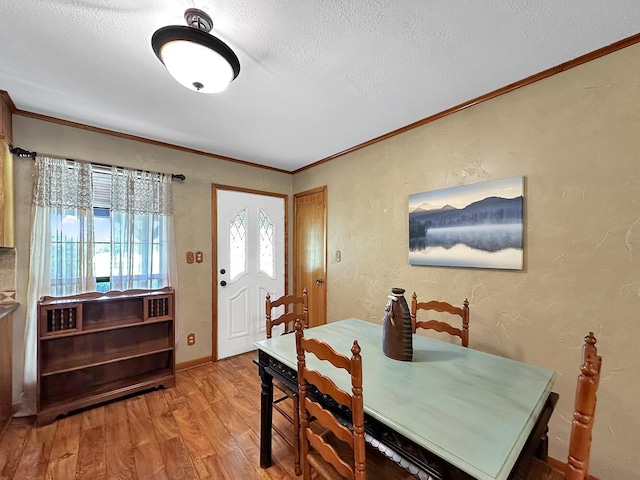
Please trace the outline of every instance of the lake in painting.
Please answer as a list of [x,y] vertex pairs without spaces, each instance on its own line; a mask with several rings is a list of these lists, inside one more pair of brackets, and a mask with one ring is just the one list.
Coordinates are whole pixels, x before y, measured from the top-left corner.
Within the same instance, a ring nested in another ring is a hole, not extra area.
[[409,264],[414,265],[425,265],[507,269],[523,269],[523,176],[503,179],[409,195]]

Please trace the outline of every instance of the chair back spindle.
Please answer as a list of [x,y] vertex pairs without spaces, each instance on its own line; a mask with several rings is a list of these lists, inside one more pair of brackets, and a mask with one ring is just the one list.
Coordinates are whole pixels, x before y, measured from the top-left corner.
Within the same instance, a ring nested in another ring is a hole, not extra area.
[[582,360],[576,388],[573,417],[569,445],[569,451],[566,466],[555,460],[555,468],[546,461],[536,458],[532,458],[527,473],[527,480],[597,480],[589,475],[589,463],[592,434],[596,404],[596,395],[599,384],[602,359],[597,352],[596,341],[593,332],[588,332],[582,350]]
[[[434,300],[426,302],[418,302],[415,291],[412,296],[411,307],[411,314],[413,333],[416,333],[419,328],[430,329],[439,332],[445,332],[451,335],[460,337],[461,343],[464,347],[468,347],[469,343],[469,301],[465,299],[462,307],[456,307],[448,303]],[[420,310],[443,312],[453,315],[460,316],[462,321],[460,329],[446,322],[434,319],[426,320],[418,320],[418,311]]]
[[584,480],[588,479],[590,450],[592,438],[592,432],[597,399],[597,391],[599,384],[602,359],[597,353],[596,340],[592,331],[585,338],[582,353],[582,361],[577,383],[574,410],[569,447],[569,452],[565,476],[567,480]]
[[[280,325],[284,325],[284,334],[292,332],[296,320],[300,319],[307,329],[308,324],[308,295],[305,287],[301,296],[289,295],[282,296],[275,300],[271,301],[271,296],[267,294],[265,303],[266,321],[266,337],[271,339],[273,327]],[[273,318],[273,309],[284,305],[285,310],[284,313],[276,318]]]

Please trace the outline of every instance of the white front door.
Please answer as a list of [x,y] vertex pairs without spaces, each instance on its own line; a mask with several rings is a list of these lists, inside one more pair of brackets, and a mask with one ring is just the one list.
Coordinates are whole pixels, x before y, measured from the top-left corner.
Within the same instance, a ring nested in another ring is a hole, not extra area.
[[255,341],[265,338],[265,298],[268,292],[274,299],[283,295],[285,290],[285,199],[281,197],[217,189],[217,218],[218,316],[217,355],[219,359],[253,350]]

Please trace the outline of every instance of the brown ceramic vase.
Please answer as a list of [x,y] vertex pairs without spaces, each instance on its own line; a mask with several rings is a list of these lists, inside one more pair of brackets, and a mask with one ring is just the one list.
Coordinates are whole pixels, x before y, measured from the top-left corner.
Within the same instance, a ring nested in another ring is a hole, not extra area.
[[410,311],[404,295],[405,290],[401,288],[392,288],[392,293],[389,295],[385,309],[383,320],[383,332],[382,336],[383,346],[383,353],[390,358],[402,361],[411,361],[413,352],[412,343],[412,328]]

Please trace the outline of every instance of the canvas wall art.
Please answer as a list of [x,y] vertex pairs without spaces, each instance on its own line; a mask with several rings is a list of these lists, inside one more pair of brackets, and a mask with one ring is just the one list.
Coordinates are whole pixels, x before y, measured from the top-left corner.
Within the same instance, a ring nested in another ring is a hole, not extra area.
[[523,268],[523,214],[524,176],[507,178],[409,195],[409,264],[416,265],[488,268],[518,270]]

